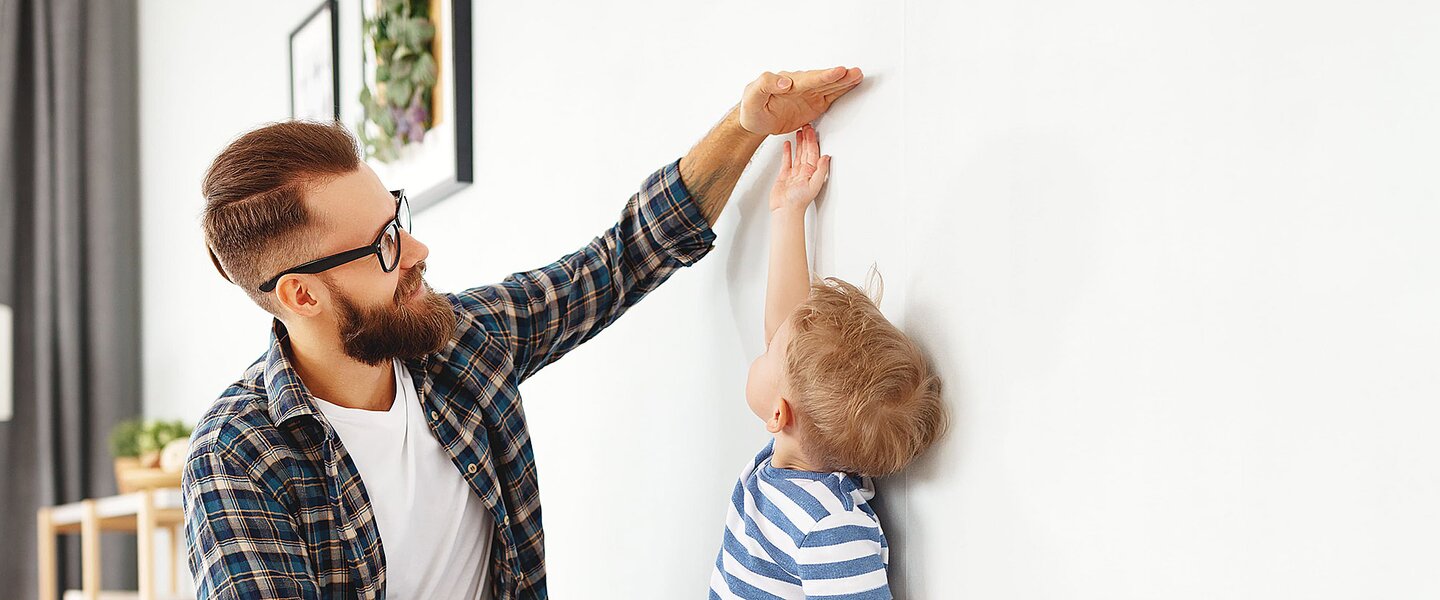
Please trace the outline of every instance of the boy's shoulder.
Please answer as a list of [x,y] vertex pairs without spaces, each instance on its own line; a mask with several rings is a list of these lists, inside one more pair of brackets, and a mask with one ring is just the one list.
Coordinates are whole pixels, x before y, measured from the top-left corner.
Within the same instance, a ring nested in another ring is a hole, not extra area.
[[742,484],[748,479],[752,486],[752,493],[765,497],[763,504],[789,523],[792,536],[803,538],[812,531],[847,524],[879,527],[878,517],[868,503],[875,495],[873,484],[870,480],[843,473],[826,473],[777,468],[771,462],[773,442],[761,451],[742,474]]

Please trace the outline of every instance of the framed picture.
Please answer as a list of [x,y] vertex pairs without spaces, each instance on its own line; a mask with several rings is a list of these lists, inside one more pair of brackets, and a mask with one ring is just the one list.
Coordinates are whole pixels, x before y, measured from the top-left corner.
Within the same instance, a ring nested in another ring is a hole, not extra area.
[[406,189],[412,212],[422,211],[474,182],[472,74],[472,0],[340,0],[341,43],[342,121],[356,133],[366,160],[387,187]]
[[13,349],[14,345],[13,332],[13,314],[11,308],[7,305],[0,304],[0,422],[11,420],[13,413]]
[[307,17],[290,35],[290,106],[292,119],[332,121],[341,119],[340,107],[338,13],[335,0],[326,0]]

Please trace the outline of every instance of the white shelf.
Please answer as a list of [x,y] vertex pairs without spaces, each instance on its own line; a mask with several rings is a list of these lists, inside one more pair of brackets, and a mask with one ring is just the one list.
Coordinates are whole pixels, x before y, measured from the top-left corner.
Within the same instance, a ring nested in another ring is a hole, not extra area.
[[[95,500],[98,517],[104,519],[137,515],[142,501],[142,492],[107,497]],[[56,506],[52,509],[51,518],[55,525],[72,525],[81,523],[84,515],[84,505],[79,502]],[[182,509],[181,490],[173,488],[153,490],[155,509]]]
[[[101,591],[98,596],[98,600],[138,600],[140,596],[138,592],[132,591]],[[63,593],[62,600],[84,600],[84,596],[82,590],[67,590]],[[185,596],[173,596],[157,595],[155,600],[194,600],[193,597]]]

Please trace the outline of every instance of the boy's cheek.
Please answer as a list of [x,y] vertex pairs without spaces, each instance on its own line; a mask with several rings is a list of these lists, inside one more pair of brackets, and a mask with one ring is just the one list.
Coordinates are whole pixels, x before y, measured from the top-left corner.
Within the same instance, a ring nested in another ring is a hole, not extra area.
[[746,390],[747,403],[752,412],[761,419],[765,419],[765,405],[769,392],[762,358],[758,359],[751,364],[747,375]]

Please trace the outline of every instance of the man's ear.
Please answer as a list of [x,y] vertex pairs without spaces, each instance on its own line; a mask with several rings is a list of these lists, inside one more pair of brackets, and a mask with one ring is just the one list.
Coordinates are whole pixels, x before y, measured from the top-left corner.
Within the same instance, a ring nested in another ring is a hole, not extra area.
[[794,423],[794,418],[791,405],[787,399],[782,396],[778,400],[771,415],[766,422],[767,431],[773,434],[778,433]]
[[302,317],[310,317],[318,315],[321,311],[320,306],[322,301],[328,299],[327,292],[316,278],[292,274],[281,278],[272,294],[283,307],[288,311]]

